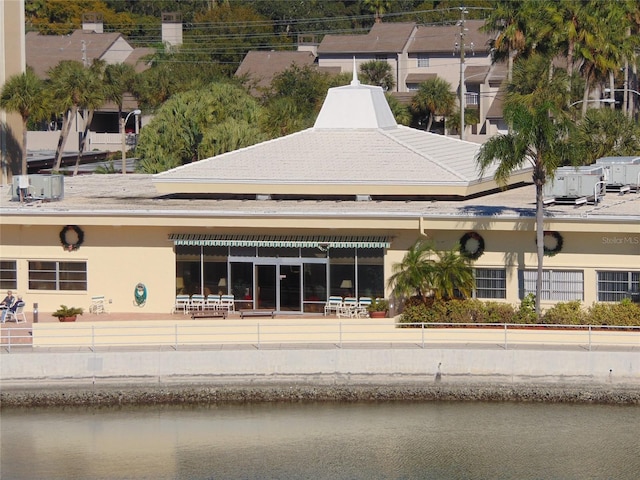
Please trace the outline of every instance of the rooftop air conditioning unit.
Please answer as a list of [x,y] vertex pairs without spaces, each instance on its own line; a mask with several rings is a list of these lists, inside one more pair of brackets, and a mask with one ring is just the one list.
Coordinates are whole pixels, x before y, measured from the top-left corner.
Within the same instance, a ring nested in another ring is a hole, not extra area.
[[595,165],[603,167],[606,182],[608,187],[618,188],[626,186],[633,187],[636,191],[640,186],[640,156],[618,156],[616,157],[604,157],[597,159]]
[[[34,174],[28,176],[29,186],[26,192],[26,200],[35,200],[50,201],[61,200],[64,196],[64,175],[48,175]],[[19,176],[14,176],[12,184],[12,201],[20,201],[19,186]]]
[[604,194],[604,174],[602,166],[593,166],[569,167],[561,167],[557,169],[553,180],[547,182],[544,187],[544,198],[547,203],[549,198],[555,201],[568,201],[578,203],[586,203],[590,201],[597,203]]

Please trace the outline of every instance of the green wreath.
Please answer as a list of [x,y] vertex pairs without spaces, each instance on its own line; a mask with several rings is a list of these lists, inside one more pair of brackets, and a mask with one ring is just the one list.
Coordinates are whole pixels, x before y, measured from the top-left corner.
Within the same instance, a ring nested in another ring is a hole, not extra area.
[[[64,249],[69,251],[73,251],[78,250],[84,241],[84,233],[80,227],[73,225],[67,225],[61,230],[59,235],[60,241]],[[77,242],[73,243],[67,241],[67,234],[69,230],[73,230],[77,237]]]
[[[461,237],[460,242],[460,253],[464,256],[470,259],[475,260],[479,258],[484,252],[485,246],[484,240],[482,236],[475,232],[467,232]],[[473,250],[468,249],[467,245],[470,240],[475,240],[477,243],[477,247]]]
[[[555,231],[544,231],[543,236],[543,243],[544,255],[550,257],[554,256],[562,250],[563,244],[563,237],[559,232]],[[551,237],[556,241],[554,248],[550,248],[544,245],[544,237],[548,236]],[[537,244],[537,237],[536,239],[536,246]]]

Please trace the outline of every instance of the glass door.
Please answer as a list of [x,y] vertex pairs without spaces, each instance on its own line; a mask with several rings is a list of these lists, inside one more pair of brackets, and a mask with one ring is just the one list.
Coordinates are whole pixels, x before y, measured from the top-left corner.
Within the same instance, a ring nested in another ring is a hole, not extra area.
[[257,264],[255,267],[255,279],[256,285],[255,308],[264,309],[278,310],[276,302],[277,296],[277,288],[276,275],[277,265],[267,264]]
[[279,310],[284,311],[301,312],[301,278],[302,264],[295,264],[293,265],[279,265],[279,278],[280,282],[279,303]]

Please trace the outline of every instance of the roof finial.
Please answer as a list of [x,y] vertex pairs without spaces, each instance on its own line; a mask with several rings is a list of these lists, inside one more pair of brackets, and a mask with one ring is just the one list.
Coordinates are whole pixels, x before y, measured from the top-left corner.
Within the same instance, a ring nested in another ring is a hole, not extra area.
[[356,86],[360,85],[360,83],[357,76],[357,72],[355,56],[353,58],[353,75],[351,83],[352,86]]

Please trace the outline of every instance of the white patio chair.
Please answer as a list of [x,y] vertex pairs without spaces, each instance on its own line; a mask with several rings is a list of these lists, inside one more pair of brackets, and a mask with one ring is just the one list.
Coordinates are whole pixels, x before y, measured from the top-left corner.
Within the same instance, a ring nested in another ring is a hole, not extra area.
[[190,299],[189,295],[184,294],[176,295],[174,307],[172,313],[176,313],[180,311],[184,314],[187,314],[190,306]]
[[189,308],[191,310],[204,310],[205,304],[205,296],[201,294],[194,294],[191,296],[191,300]]
[[225,295],[221,295],[220,302],[220,309],[223,310],[231,311],[235,311],[235,302],[234,295],[230,294],[223,294]]
[[24,312],[25,305],[21,305],[16,308],[15,312],[11,311],[12,310],[7,311],[5,318],[5,322],[8,321],[14,321],[17,323],[23,322],[27,322],[26,316]]
[[324,315],[327,316],[333,313],[337,315],[339,309],[342,305],[343,301],[342,297],[338,296],[330,296],[324,306]]
[[219,295],[213,294],[209,294],[206,300],[205,309],[210,310],[219,310],[221,305],[221,296]]
[[345,297],[342,305],[339,309],[337,313],[337,317],[349,317],[351,318],[356,317],[357,313],[358,303],[358,299],[355,297]]
[[365,318],[369,316],[369,308],[372,303],[372,297],[360,297],[356,309],[356,317],[361,318]]
[[91,304],[89,308],[90,313],[100,314],[106,312],[105,307],[105,296],[104,295],[100,296],[91,296]]

